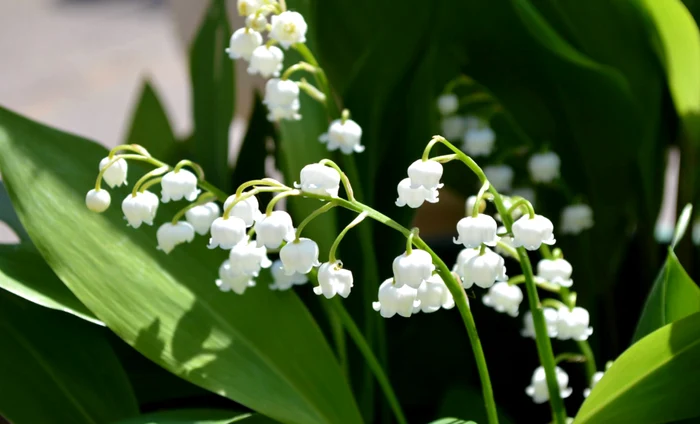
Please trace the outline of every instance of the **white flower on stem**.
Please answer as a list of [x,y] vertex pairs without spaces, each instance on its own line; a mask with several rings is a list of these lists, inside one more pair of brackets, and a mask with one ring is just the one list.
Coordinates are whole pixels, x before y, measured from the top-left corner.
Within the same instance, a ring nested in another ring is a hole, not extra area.
[[343,154],[361,153],[365,150],[365,146],[361,145],[362,128],[354,121],[350,119],[346,119],[344,123],[340,118],[332,121],[329,127],[328,132],[323,134],[319,137],[319,141],[323,143],[327,143],[327,147],[329,151],[340,149]]
[[483,168],[483,171],[491,185],[500,192],[510,192],[512,189],[512,183],[514,176],[514,171],[509,165],[491,165]]
[[468,216],[461,219],[457,224],[458,237],[453,239],[454,244],[462,244],[467,248],[473,248],[478,247],[482,244],[494,247],[498,243],[497,230],[497,222],[491,217],[484,214],[478,214],[476,217]]
[[456,262],[452,269],[452,271],[458,274],[463,281],[466,277],[464,273],[464,264],[472,258],[480,254],[480,248],[466,248],[461,250],[457,257]]
[[[111,188],[127,184],[126,178],[127,178],[128,165],[125,159],[121,158],[108,167],[103,174],[103,178],[105,182]],[[104,157],[100,162],[99,167],[100,172],[111,161],[115,158]]]
[[576,204],[574,205],[569,205],[562,210],[560,227],[563,234],[570,234],[575,235],[579,234],[585,230],[592,228],[594,224],[592,208],[585,204]]
[[137,229],[144,223],[148,225],[153,225],[153,220],[155,217],[159,203],[159,200],[157,196],[148,190],[141,192],[137,192],[135,196],[130,194],[122,201],[122,210],[129,226]]
[[562,287],[571,287],[573,283],[571,277],[573,269],[570,263],[564,259],[555,259],[553,260],[543,259],[538,262],[537,269],[537,273],[538,277],[542,278],[554,284],[556,284]]
[[528,162],[528,168],[532,181],[538,183],[549,183],[560,177],[560,166],[561,162],[559,156],[553,152],[547,152],[545,153],[536,153],[531,156]]
[[399,286],[393,283],[395,279],[391,278],[384,281],[380,286],[378,292],[378,301],[372,304],[374,310],[380,313],[383,318],[390,318],[397,314],[407,318],[412,315],[415,308],[420,306],[420,302],[417,298],[417,290],[407,285]]
[[341,177],[339,172],[335,168],[316,163],[304,166],[300,173],[300,183],[295,182],[294,187],[302,191],[319,195],[334,197],[338,197]]
[[214,220],[210,228],[210,232],[211,236],[207,247],[210,249],[214,249],[217,247],[226,250],[230,249],[240,242],[246,239],[246,226],[244,221],[239,218],[230,216],[227,219],[220,217]]
[[572,339],[578,341],[582,341],[587,340],[589,336],[593,333],[593,328],[589,326],[590,318],[588,311],[580,307],[575,307],[571,310],[565,306],[558,309],[557,329],[558,333],[557,338],[561,340],[565,340]]
[[85,202],[88,209],[94,212],[101,213],[108,209],[110,205],[111,201],[111,197],[108,191],[103,189],[98,190],[92,189],[86,194]]
[[420,302],[419,306],[414,308],[414,313],[421,311],[425,313],[433,313],[441,308],[446,309],[450,309],[454,307],[455,303],[453,298],[442,278],[439,275],[435,274],[424,281],[417,290],[417,298]]
[[197,233],[201,235],[207,235],[214,220],[220,216],[220,210],[218,205],[214,202],[209,202],[205,204],[196,206],[186,211],[185,215],[186,219],[194,228]]
[[307,238],[301,238],[290,242],[283,246],[279,253],[285,274],[292,275],[295,273],[306,274],[311,271],[311,269],[320,265],[318,260],[319,254],[319,249],[316,242]]
[[[548,336],[551,338],[557,337],[558,313],[555,309],[547,307],[543,308],[543,313],[546,325]],[[532,311],[528,311],[524,314],[523,321],[524,328],[520,331],[522,336],[534,339],[536,335]]]
[[458,110],[459,106],[459,100],[456,94],[451,93],[440,95],[437,100],[437,105],[438,109],[443,116],[454,114]]
[[185,221],[180,221],[175,224],[169,222],[162,225],[157,229],[156,236],[158,244],[157,249],[162,251],[167,254],[171,252],[177,245],[190,242],[194,239],[195,233],[194,227],[189,223]]
[[485,305],[491,307],[501,313],[508,313],[510,316],[515,317],[519,314],[519,307],[523,299],[523,294],[521,289],[516,285],[511,285],[506,282],[496,282],[489,290],[487,294],[483,296],[482,300]]
[[305,274],[295,273],[291,275],[287,275],[284,270],[282,262],[279,260],[275,260],[272,264],[271,271],[273,278],[273,283],[268,287],[272,290],[276,290],[283,291],[291,289],[292,286],[297,285],[302,285],[308,282],[308,278]]
[[219,268],[219,279],[216,280],[216,284],[219,289],[224,292],[232,291],[240,295],[244,294],[245,290],[256,285],[255,281],[251,276],[238,273],[231,265],[230,260],[225,260]]
[[274,46],[261,45],[252,51],[247,72],[252,75],[259,74],[264,78],[269,78],[273,76],[278,77],[283,67],[284,53],[278,47]]
[[410,181],[412,187],[419,187],[421,186],[429,190],[433,190],[441,188],[445,184],[439,183],[443,173],[443,167],[441,163],[433,160],[424,160],[420,159],[415,161],[409,166],[407,171]]
[[454,140],[462,137],[465,129],[463,117],[456,115],[442,117],[441,123],[441,130],[442,134],[446,139],[450,139]]
[[255,242],[245,239],[233,246],[229,254],[229,258],[231,266],[237,273],[257,277],[262,268],[269,268],[272,264],[267,255],[267,249],[264,247],[258,247]]
[[468,128],[464,134],[462,149],[465,152],[469,155],[474,157],[483,156],[488,156],[493,152],[496,137],[494,131],[488,126],[477,128]]
[[237,9],[240,16],[247,16],[255,13],[264,5],[264,0],[237,0]]
[[[463,279],[463,287],[469,289],[474,284],[482,288],[490,288],[497,281],[505,281],[508,279],[506,272],[505,262],[503,258],[486,247],[482,255],[477,248],[477,254],[465,259],[457,272]],[[470,252],[464,254],[466,258]]]
[[274,78],[266,82],[265,94],[263,102],[268,108],[269,113],[267,119],[274,122],[282,119],[291,120],[297,120],[301,119],[301,115],[299,114],[300,106],[299,96],[300,92],[299,86],[293,81],[289,80],[282,80]]
[[[259,208],[259,203],[256,197],[254,195],[236,203],[229,212],[229,216],[237,217],[241,219],[245,222],[246,227],[250,227],[256,223],[263,216]],[[227,198],[224,204],[223,210],[225,211],[236,200],[237,196],[236,195],[232,195]]]
[[313,288],[314,293],[318,295],[322,295],[329,299],[333,297],[337,294],[344,298],[347,298],[353,286],[353,276],[351,271],[342,268],[342,264],[339,260],[333,263],[327,262],[322,264],[318,271],[318,279],[319,285]]
[[[539,404],[547,402],[549,399],[549,392],[546,380],[546,376],[544,368],[540,366],[535,371],[532,376],[531,385],[526,388],[526,394],[532,398],[535,403]],[[564,370],[559,367],[555,367],[555,372],[560,392],[561,398],[566,398],[570,396],[573,390],[568,386],[569,380],[568,374]]]
[[[513,197],[509,196],[501,196],[503,204],[505,210],[510,210],[513,203]],[[517,208],[510,213],[511,217],[516,221],[523,213],[523,208]],[[500,214],[496,213],[493,217],[500,222],[504,222]]]
[[[496,245],[494,250],[499,254],[505,256],[512,256],[510,251],[507,250],[503,247],[501,247],[501,244],[511,248],[515,249],[513,242],[513,238],[509,235],[504,235],[499,237],[499,243]],[[503,225],[497,228],[497,234],[502,234],[506,233],[506,229]],[[518,257],[517,256],[512,257]]]
[[246,27],[258,32],[262,32],[266,30],[267,24],[267,17],[262,13],[255,13],[247,16],[246,19]]
[[188,201],[194,201],[201,191],[197,187],[197,177],[191,172],[184,169],[169,172],[163,176],[161,183],[162,190],[161,195],[161,200],[164,204],[170,201],[170,200],[177,201],[184,198]]
[[406,285],[416,289],[426,280],[430,278],[435,268],[430,254],[424,250],[418,249],[412,249],[411,254],[405,253],[395,258],[392,265],[394,276],[394,283],[397,288]]
[[553,235],[553,225],[550,220],[545,217],[540,215],[536,215],[532,218],[526,214],[515,222],[512,226],[513,240],[514,247],[524,247],[529,250],[538,250],[542,243],[549,245],[553,245],[556,241]]
[[300,13],[291,11],[285,11],[278,15],[273,15],[271,19],[271,29],[269,35],[270,38],[276,41],[287,50],[293,44],[306,42],[307,23],[305,22],[304,18]]
[[405,178],[397,186],[398,197],[395,203],[398,207],[408,206],[412,208],[418,208],[426,201],[430,203],[437,203],[439,194],[438,190],[434,189],[428,189],[422,186],[412,187],[410,178]]
[[263,39],[261,34],[255,30],[247,28],[240,28],[233,33],[230,39],[229,47],[224,49],[231,59],[237,59],[241,58],[250,61],[254,50],[262,45]]
[[595,372],[591,379],[589,388],[584,389],[583,395],[585,399],[586,398],[588,397],[593,389],[598,383],[602,378],[604,376],[604,372],[600,371],[596,372]]
[[292,241],[295,237],[295,229],[294,229],[291,216],[286,211],[273,211],[269,216],[265,215],[259,220],[255,224],[256,241],[258,246],[264,246],[270,249],[277,249],[285,241]]

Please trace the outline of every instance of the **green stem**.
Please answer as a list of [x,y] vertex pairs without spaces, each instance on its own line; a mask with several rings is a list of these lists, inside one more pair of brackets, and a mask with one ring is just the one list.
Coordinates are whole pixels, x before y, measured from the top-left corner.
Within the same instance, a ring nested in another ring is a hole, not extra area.
[[597,370],[594,355],[592,350],[587,340],[582,341],[577,341],[577,343],[581,352],[586,359],[585,364],[586,372],[589,382],[590,382]]
[[512,204],[510,208],[508,209],[506,213],[508,216],[512,216],[513,211],[514,211],[521,207],[525,207],[528,214],[531,219],[535,217],[535,213],[531,203],[527,199],[521,198]]
[[569,362],[586,362],[587,358],[585,356],[578,353],[564,352],[566,353],[561,353],[557,355],[554,359],[555,364],[559,365],[558,364],[564,361]]
[[351,184],[349,179],[343,170],[333,161],[329,159],[324,159],[319,162],[319,164],[324,165],[331,167],[336,170],[339,174],[344,187],[347,194],[348,200],[355,201],[354,191]]
[[185,166],[188,166],[194,170],[197,174],[198,180],[202,181],[205,180],[204,170],[200,165],[192,161],[186,159],[178,162],[173,169],[173,172],[177,172]]
[[335,204],[329,202],[320,207],[307,216],[299,225],[297,228],[295,236],[295,241],[298,241],[301,234],[306,225],[308,225],[312,220],[336,206]]
[[504,242],[498,240],[497,245],[499,247],[506,252],[507,252],[507,255],[514,259],[519,263],[520,259],[517,253],[516,249]]
[[409,235],[406,239],[406,254],[407,256],[411,254],[412,252],[413,245],[413,241],[414,237],[418,235],[418,227],[411,229],[411,231]]
[[479,209],[482,199],[484,196],[490,185],[488,181],[487,181],[482,184],[482,185],[476,197],[476,201],[475,201],[473,209],[471,213],[473,218],[477,217],[479,213]]
[[350,223],[344,228],[336,238],[333,243],[329,251],[329,263],[336,263],[336,252],[339,245],[342,240],[350,229],[354,227],[363,221],[367,216],[366,212],[362,212]]
[[115,155],[111,157],[109,162],[100,170],[96,179],[95,190],[98,191],[101,189],[101,184],[104,174],[108,168],[121,159],[127,160],[142,161],[147,162],[156,166],[160,167],[165,165],[164,163],[150,157],[140,155],[136,154],[124,154],[122,155]]
[[142,146],[136,144],[132,144],[128,145],[122,144],[124,145],[119,145],[110,150],[108,156],[111,160],[118,151],[131,151],[137,153],[146,157],[151,157],[150,153]]
[[142,184],[143,184],[150,178],[159,176],[167,172],[171,168],[168,166],[163,166],[152,170],[143,175],[134,185],[132,192],[132,196],[135,196]]
[[300,62],[287,68],[281,77],[281,80],[287,80],[294,73],[300,71],[305,71],[314,74],[317,70],[317,68],[310,64],[305,62]]

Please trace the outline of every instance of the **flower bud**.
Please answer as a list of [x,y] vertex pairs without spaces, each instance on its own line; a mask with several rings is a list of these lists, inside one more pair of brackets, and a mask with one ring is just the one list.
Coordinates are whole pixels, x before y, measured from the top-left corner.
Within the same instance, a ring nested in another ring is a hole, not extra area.
[[293,275],[294,273],[307,274],[312,268],[321,265],[318,260],[319,254],[319,249],[317,243],[310,239],[306,238],[299,238],[299,239],[288,243],[282,247],[279,254],[284,270],[287,275]]
[[267,19],[265,15],[261,13],[262,14],[251,14],[246,17],[246,27],[258,32],[262,32],[266,30],[267,24]]
[[[127,178],[128,165],[125,159],[121,158],[116,161],[105,170],[102,177],[109,187],[112,188],[127,184],[126,178]],[[110,162],[115,158],[104,157],[100,162],[99,167],[100,171]]]
[[237,9],[240,16],[247,16],[256,13],[262,6],[265,0],[237,0]]
[[195,233],[194,227],[189,223],[184,221],[180,221],[175,224],[169,222],[162,225],[157,230],[156,235],[158,246],[157,248],[167,254],[171,252],[177,245],[187,242],[188,243],[194,239]]
[[205,235],[209,232],[211,225],[215,219],[219,217],[220,213],[219,206],[214,202],[209,202],[205,204],[196,206],[186,211],[185,215],[186,219],[194,228],[197,233],[201,235]]
[[108,191],[101,189],[99,190],[91,189],[87,194],[85,199],[86,205],[88,209],[94,212],[101,213],[108,209],[110,205],[111,201],[111,197]]

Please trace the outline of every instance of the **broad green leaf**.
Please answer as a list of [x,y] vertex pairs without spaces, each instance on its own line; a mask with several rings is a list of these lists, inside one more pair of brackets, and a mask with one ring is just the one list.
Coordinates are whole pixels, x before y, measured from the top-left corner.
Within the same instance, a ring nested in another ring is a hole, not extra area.
[[138,144],[146,148],[153,156],[162,160],[171,160],[173,152],[176,147],[176,138],[173,131],[165,109],[155,90],[149,81],[145,80],[143,84],[137,105],[134,109],[131,120],[131,124],[125,144]]
[[4,184],[1,180],[0,183],[0,220],[9,226],[19,238],[23,242],[29,241],[29,237],[22,225],[13,207]]
[[228,190],[230,183],[230,172],[228,162],[228,146],[229,130],[234,112],[234,73],[232,61],[225,52],[231,30],[227,20],[225,4],[224,0],[212,0],[211,5],[192,44],[190,52],[190,69],[192,84],[192,99],[194,130],[194,143],[195,159],[204,169],[208,180],[224,190]]
[[181,410],[160,411],[116,422],[112,424],[230,424],[234,423],[249,424],[273,424],[275,421],[260,415],[252,413],[242,413],[223,410],[205,409],[185,409]]
[[25,244],[18,245],[0,245],[0,288],[4,289],[33,303],[56,310],[63,311],[99,325],[103,325],[90,310],[86,308],[55,274],[45,261],[32,245]]
[[[96,316],[125,341],[153,361],[185,379],[285,423],[359,423],[360,417],[350,391],[330,348],[309,313],[294,293],[269,291],[263,278],[243,296],[220,292],[213,283],[226,252],[205,249],[205,238],[197,238],[193,243],[178,247],[168,256],[155,249],[155,228],[145,226],[137,231],[127,227],[116,204],[104,214],[93,214],[84,207],[84,192],[94,184],[94,164],[105,155],[105,149],[97,144],[35,123],[5,110],[0,110],[0,168],[15,206],[36,246],[59,277]],[[173,208],[162,204],[157,221],[170,219]],[[113,190],[113,203],[117,204],[127,190]]]
[[233,182],[232,187],[236,188],[241,184],[247,181],[261,178],[265,176],[265,163],[267,155],[267,150],[266,143],[273,133],[273,129],[270,122],[267,119],[267,109],[256,91],[254,98],[253,111],[249,122],[247,131],[242,143],[233,172]]
[[639,0],[635,3],[646,16],[645,23],[649,24],[651,42],[667,75],[668,84],[675,107],[691,140],[696,143],[700,142],[700,77],[700,32],[693,17],[680,0],[671,0],[660,2],[653,0]]
[[666,261],[655,281],[651,291],[648,297],[632,341],[636,341],[663,326],[696,313],[700,311],[700,289],[686,272],[673,251],[669,249]]
[[0,338],[2,345],[0,352],[0,415],[15,424],[61,424],[104,423],[138,414],[138,407],[125,374],[104,336],[104,329],[51,310],[43,308],[3,292],[0,296]]
[[575,424],[596,423],[666,423],[671,421],[700,416],[700,406],[694,394],[700,392],[700,368],[697,363],[700,356],[700,312],[662,327],[634,344],[616,360],[582,405],[575,419]]

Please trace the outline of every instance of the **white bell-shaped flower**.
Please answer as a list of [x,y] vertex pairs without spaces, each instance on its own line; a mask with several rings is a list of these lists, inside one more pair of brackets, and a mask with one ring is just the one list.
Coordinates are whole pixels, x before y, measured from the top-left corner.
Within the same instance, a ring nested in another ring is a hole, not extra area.
[[[477,248],[466,248],[462,249],[458,255],[455,265],[453,267],[452,271],[458,274],[463,281],[466,278],[464,265],[472,258],[479,255],[481,249]],[[473,283],[470,283],[469,286],[470,288]]]
[[92,189],[86,194],[85,202],[88,209],[94,212],[101,213],[108,209],[110,205],[111,201],[111,197],[108,191],[103,189],[98,190]]
[[501,313],[506,313],[515,318],[519,312],[519,307],[523,299],[523,294],[521,289],[516,285],[511,285],[506,282],[497,282],[489,289],[488,293],[483,296],[482,300],[485,305],[490,307]]
[[438,197],[439,193],[437,189],[426,189],[424,186],[412,187],[410,178],[405,178],[397,186],[398,197],[395,203],[398,207],[408,206],[412,208],[419,208],[424,202],[435,203],[439,201]]
[[264,246],[269,249],[277,249],[285,241],[292,241],[295,237],[295,229],[294,229],[291,216],[286,211],[273,211],[269,216],[263,215],[262,218],[255,223],[255,232],[257,235],[256,240],[258,246]]
[[293,80],[283,80],[276,78],[274,78],[267,81],[265,88],[265,95],[263,103],[269,107],[278,107],[291,108],[295,105],[299,105],[299,98],[300,90],[298,85]]
[[267,24],[268,23],[267,18],[263,13],[258,14],[258,13],[247,15],[246,20],[246,27],[261,33],[266,30]]
[[558,309],[557,329],[558,333],[557,338],[561,340],[565,340],[572,339],[578,341],[582,341],[587,340],[589,336],[593,333],[593,328],[589,326],[590,318],[588,311],[581,307],[575,307],[571,309],[564,307]]
[[[510,251],[506,250],[505,248],[501,246],[502,244],[508,247],[515,249],[513,243],[513,239],[510,235],[499,236],[499,242],[495,247],[495,252],[503,256],[510,256],[517,257],[517,255],[513,256]],[[497,234],[501,234],[506,233],[506,229],[503,225],[497,228]]]
[[288,107],[280,107],[276,106],[268,107],[268,113],[267,117],[268,121],[273,122],[278,122],[282,120],[298,121],[303,117],[299,113],[299,104],[296,104],[295,106],[287,108]]
[[329,127],[328,132],[323,134],[319,137],[319,141],[323,143],[327,143],[327,147],[330,152],[338,149],[345,154],[360,153],[365,150],[365,146],[361,145],[362,128],[354,121],[350,119],[346,119],[344,123],[340,118],[332,121]]
[[240,16],[247,16],[256,13],[264,4],[265,0],[237,0],[237,9]]
[[510,192],[512,189],[512,184],[514,176],[514,171],[509,165],[492,165],[490,166],[486,166],[482,169],[488,180],[493,187],[500,192]]
[[455,303],[452,295],[441,277],[434,273],[430,278],[426,279],[424,283],[420,285],[417,291],[417,300],[420,300],[420,305],[414,309],[414,313],[421,311],[425,313],[433,313],[441,308],[446,309],[450,309],[454,307]]
[[[111,188],[127,184],[126,178],[127,178],[128,165],[125,159],[121,158],[111,165],[104,171],[103,176],[104,181]],[[100,172],[113,158],[105,157],[100,161],[99,166]]]
[[491,217],[484,214],[479,214],[475,217],[469,216],[463,218],[458,222],[457,227],[458,237],[453,239],[454,244],[462,244],[467,248],[473,248],[478,247],[482,244],[490,246],[494,246],[498,243],[497,230],[497,222]]
[[[526,394],[532,398],[533,402],[539,404],[547,402],[549,399],[549,392],[546,380],[546,376],[544,368],[540,366],[535,371],[532,376],[531,385],[526,388]],[[559,367],[555,367],[555,372],[560,392],[561,398],[566,398],[570,396],[573,390],[568,386],[569,380],[568,374],[564,370]]]
[[463,117],[456,115],[452,115],[450,116],[444,116],[441,121],[441,132],[443,136],[447,139],[455,140],[460,138],[464,135],[465,127],[465,122]]
[[561,162],[559,156],[553,152],[547,152],[545,153],[536,153],[531,156],[528,162],[528,168],[532,181],[538,183],[549,183],[560,177],[560,166]]
[[[552,338],[556,337],[558,332],[557,330],[558,322],[558,311],[552,308],[546,307],[543,310],[548,336]],[[524,314],[523,321],[523,328],[521,331],[522,336],[534,339],[536,335],[532,311],[528,311]]]
[[478,253],[466,260],[465,260],[458,273],[463,279],[463,287],[469,289],[474,284],[482,288],[490,288],[497,281],[505,281],[508,279],[506,272],[505,261],[501,256],[486,248],[483,254]]
[[224,292],[232,291],[240,295],[244,294],[245,290],[256,285],[255,280],[249,275],[239,273],[234,270],[229,260],[225,260],[219,268],[219,279],[216,280],[216,284],[219,289]]
[[304,18],[300,13],[291,11],[285,11],[278,15],[273,15],[271,19],[271,29],[269,35],[270,38],[276,41],[287,50],[293,44],[306,42],[307,23],[305,22]]
[[210,249],[220,248],[226,250],[232,249],[238,243],[246,239],[246,227],[245,223],[242,219],[230,216],[227,220],[221,217],[215,219],[210,228],[210,234],[211,236],[207,247]]
[[305,274],[295,273],[291,275],[286,274],[282,263],[280,260],[276,260],[272,263],[271,270],[273,278],[273,283],[268,287],[272,290],[276,290],[283,291],[291,289],[292,286],[297,285],[302,285],[308,282],[308,278]]
[[419,249],[412,249],[410,254],[405,253],[395,258],[392,267],[394,275],[394,285],[398,287],[406,285],[416,289],[426,280],[429,279],[435,269],[431,255],[426,251]]
[[[251,196],[236,203],[229,212],[229,216],[237,217],[243,220],[248,228],[252,226],[263,217],[263,215],[259,208],[259,202],[255,196]],[[228,209],[230,205],[234,202],[237,197],[236,195],[230,195],[224,203],[224,211]]]
[[451,93],[440,95],[437,100],[437,105],[438,109],[443,116],[454,114],[458,110],[459,106],[459,100],[456,94]]
[[207,235],[214,220],[220,216],[220,210],[218,205],[214,202],[209,202],[205,204],[196,206],[186,211],[185,215],[186,219],[194,228],[196,232],[201,235]]
[[563,234],[570,234],[575,235],[579,234],[585,230],[592,228],[594,224],[592,208],[585,204],[576,204],[574,205],[569,205],[562,210],[561,218],[560,229]]
[[190,242],[194,239],[195,233],[195,228],[188,222],[184,221],[180,221],[175,224],[169,222],[162,225],[157,230],[156,235],[158,246],[157,248],[167,254],[171,252],[177,245]]
[[341,176],[337,170],[331,167],[316,163],[304,166],[301,171],[300,176],[300,183],[294,183],[294,187],[304,192],[333,197],[338,197],[338,193],[340,185]]
[[250,60],[254,50],[262,45],[263,41],[262,35],[258,31],[247,28],[240,28],[231,35],[229,47],[224,49],[231,59],[237,59],[242,58],[246,60]]
[[163,176],[161,183],[162,190],[161,195],[161,200],[164,204],[170,201],[170,200],[177,201],[184,198],[188,201],[194,201],[201,191],[197,187],[197,177],[191,172],[184,169],[169,172]]
[[229,254],[229,258],[231,266],[237,273],[257,277],[262,268],[269,268],[272,264],[267,255],[267,249],[264,247],[258,247],[255,242],[245,239],[233,246]]
[[319,249],[316,242],[307,238],[301,238],[288,243],[281,249],[279,253],[285,273],[289,275],[296,273],[307,274],[312,268],[321,265],[318,260],[319,254]]
[[417,298],[417,290],[407,285],[399,286],[394,284],[394,280],[391,278],[384,281],[380,286],[378,292],[378,301],[372,304],[374,310],[380,313],[383,318],[390,318],[397,314],[404,317],[409,317],[413,314],[414,308],[420,307],[420,302]]
[[319,285],[313,288],[314,293],[318,295],[322,295],[329,299],[333,297],[337,294],[344,298],[347,298],[353,286],[353,276],[351,271],[342,268],[340,261],[332,263],[328,262],[324,263],[319,267],[318,274],[318,279]]
[[472,157],[488,156],[492,153],[495,146],[496,137],[494,131],[487,126],[476,128],[468,128],[464,134],[462,150]]
[[279,76],[283,66],[284,54],[278,47],[274,46],[261,45],[252,51],[247,72],[252,75],[258,74],[265,78],[275,77]]
[[148,190],[141,192],[137,192],[135,196],[130,194],[122,201],[122,210],[127,221],[128,225],[136,229],[140,227],[142,223],[149,225],[153,225],[153,220],[155,217],[159,203],[159,200],[157,196]]
[[554,284],[564,287],[571,287],[573,283],[571,277],[573,269],[570,263],[562,258],[553,260],[543,259],[538,262],[537,269],[537,273],[538,277],[542,278]]
[[529,250],[538,250],[542,243],[549,245],[553,245],[556,241],[553,235],[553,225],[551,221],[545,217],[540,215],[535,215],[532,219],[528,214],[519,219],[512,225],[513,241],[515,247],[524,247]]
[[441,188],[445,184],[439,183],[443,173],[443,167],[441,163],[433,160],[425,160],[419,159],[412,163],[408,168],[408,174],[412,187],[417,187],[421,186],[429,190],[433,190]]
[[586,398],[588,397],[593,389],[598,383],[602,378],[604,376],[604,372],[600,371],[596,372],[595,372],[591,379],[589,388],[584,389],[583,395],[585,399]]

